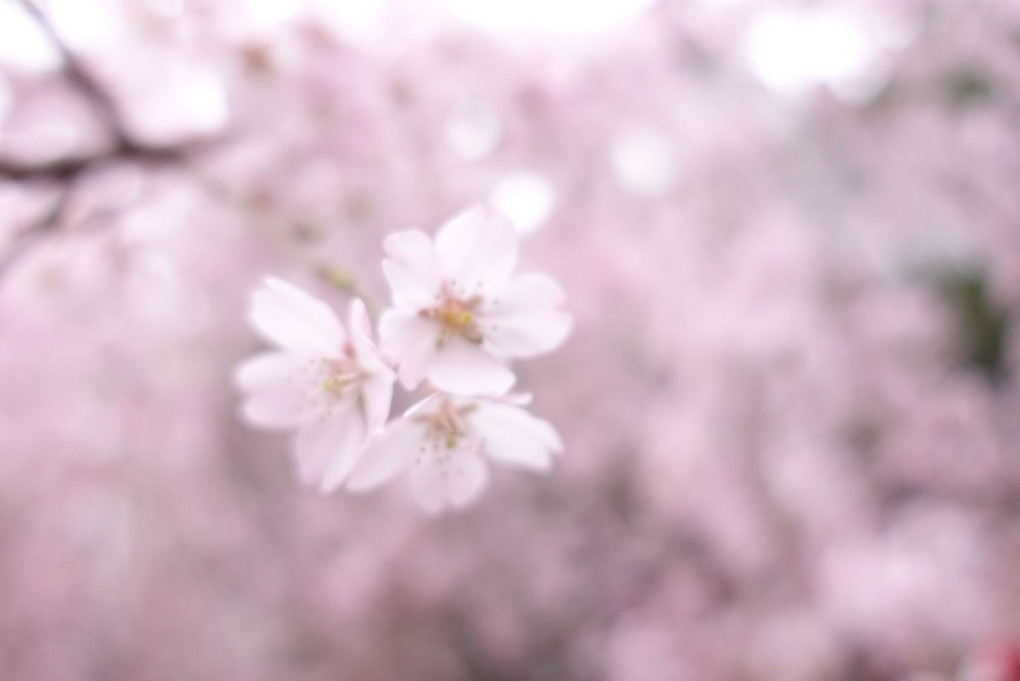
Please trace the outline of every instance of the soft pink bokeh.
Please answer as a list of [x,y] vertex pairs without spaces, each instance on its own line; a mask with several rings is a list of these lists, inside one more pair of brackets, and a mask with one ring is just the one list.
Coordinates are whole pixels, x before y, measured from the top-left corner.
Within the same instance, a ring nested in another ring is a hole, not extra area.
[[[472,26],[435,1],[52,0],[39,3],[44,25],[16,0],[0,0],[0,680],[105,680],[766,681],[1017,679],[1020,599],[1020,4],[1013,0],[660,0],[604,28],[572,33]],[[548,477],[501,470],[478,505],[437,519],[421,515],[403,485],[369,496],[321,495],[298,483],[286,439],[245,428],[229,375],[238,361],[261,347],[244,319],[249,292],[268,273],[287,278],[344,309],[356,289],[376,314],[387,294],[380,267],[386,233],[434,227],[465,205],[487,199],[506,207],[524,232],[524,267],[553,273],[566,287],[576,328],[560,352],[520,366],[519,387],[535,393],[534,413],[557,425],[567,450]]]

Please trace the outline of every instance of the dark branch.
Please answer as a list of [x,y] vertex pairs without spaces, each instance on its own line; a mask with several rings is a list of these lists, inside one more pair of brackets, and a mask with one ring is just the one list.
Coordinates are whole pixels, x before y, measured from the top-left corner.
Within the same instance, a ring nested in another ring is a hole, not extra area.
[[63,77],[79,91],[96,110],[101,119],[106,123],[116,147],[132,146],[132,140],[119,107],[100,82],[93,76],[82,62],[65,44],[47,17],[35,4],[32,0],[19,0],[20,5],[35,21],[59,54],[61,59]]
[[59,194],[39,220],[16,235],[10,247],[0,254],[0,277],[25,256],[32,248],[58,226],[70,202],[77,186],[73,178],[63,185]]
[[192,140],[169,145],[148,144],[134,138],[115,100],[76,55],[65,45],[47,17],[31,0],[19,0],[21,6],[34,19],[61,56],[61,74],[89,103],[107,128],[112,144],[101,152],[85,156],[59,158],[39,163],[26,163],[0,157],[0,178],[15,181],[42,179],[63,182],[82,174],[95,167],[111,161],[131,161],[155,165],[181,162],[210,144],[209,140]]
[[36,222],[23,229],[6,252],[0,254],[0,277],[40,241],[60,227],[67,207],[81,180],[93,170],[109,164],[126,162],[149,166],[177,165],[186,166],[190,159],[212,146],[216,140],[202,138],[182,141],[169,145],[152,144],[136,139],[132,134],[116,101],[90,72],[86,65],[67,47],[47,17],[32,0],[18,0],[22,8],[34,19],[61,57],[61,76],[88,102],[107,129],[111,143],[107,148],[93,154],[60,158],[36,163],[0,158],[0,180],[15,181],[47,181],[61,184],[60,193],[46,213]]
[[181,163],[203,150],[210,143],[203,141],[194,141],[168,146],[150,146],[125,143],[102,151],[93,155],[59,158],[39,163],[26,163],[0,158],[0,179],[14,181],[37,180],[50,180],[64,182],[110,162],[137,162],[144,165],[156,165]]

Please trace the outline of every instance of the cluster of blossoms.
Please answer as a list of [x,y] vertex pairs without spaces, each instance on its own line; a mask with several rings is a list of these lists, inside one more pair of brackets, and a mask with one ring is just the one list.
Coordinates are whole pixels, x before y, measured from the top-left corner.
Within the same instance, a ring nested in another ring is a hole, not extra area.
[[[406,470],[414,498],[425,511],[433,513],[471,503],[488,484],[486,459],[530,470],[546,470],[563,445],[553,426],[523,410],[530,396],[510,393],[516,379],[507,362],[549,352],[564,342],[571,325],[560,286],[548,276],[535,273],[514,275],[519,245],[516,229],[506,216],[492,208],[476,206],[450,219],[433,239],[419,230],[392,234],[385,241],[384,272],[391,288],[393,306],[379,317],[379,346],[375,343],[371,320],[361,299],[352,301],[347,328],[326,303],[284,281],[270,278],[252,296],[250,318],[255,329],[277,349],[245,361],[237,370],[237,383],[246,396],[242,415],[254,426],[297,431],[295,452],[301,480],[324,491],[374,489]],[[395,379],[409,392],[423,386],[428,394],[399,417],[388,421]]]

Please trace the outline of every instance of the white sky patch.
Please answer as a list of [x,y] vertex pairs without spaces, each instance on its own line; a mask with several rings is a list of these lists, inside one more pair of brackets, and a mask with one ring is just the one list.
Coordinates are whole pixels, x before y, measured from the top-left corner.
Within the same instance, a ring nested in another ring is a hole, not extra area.
[[123,29],[123,20],[110,2],[84,2],[80,0],[47,0],[45,6],[47,14],[56,31],[71,48],[78,51],[91,51],[105,47],[116,41]]
[[518,30],[537,30],[564,33],[586,32],[611,28],[632,19],[657,2],[657,0],[445,0],[449,9],[464,21],[493,31]]
[[35,21],[11,0],[0,0],[0,64],[5,64],[13,68],[29,72],[41,72],[56,69],[60,63],[59,54]]
[[528,235],[541,228],[550,215],[555,204],[556,198],[555,188],[549,179],[537,172],[528,170],[520,170],[508,174],[497,184],[492,196],[493,203],[510,217],[521,235]]
[[176,18],[181,16],[184,12],[184,5],[183,0],[147,0],[146,4],[153,13],[159,16],[167,18]]
[[174,66],[159,74],[159,87],[146,92],[139,100],[143,104],[136,114],[144,134],[161,140],[210,134],[222,129],[229,119],[229,103],[223,83],[211,72],[179,66]]
[[208,73],[197,73],[181,81],[181,108],[185,113],[185,117],[195,125],[197,132],[210,133],[221,129],[227,122],[229,115],[229,108],[226,93],[224,87],[218,78]]
[[875,93],[883,84],[886,74],[883,56],[883,40],[858,14],[836,8],[808,9],[777,8],[762,11],[753,21],[745,45],[747,57],[753,70],[768,87],[785,94],[801,94],[819,84],[827,85],[840,97],[853,101],[860,101]]
[[494,151],[500,139],[501,125],[499,114],[495,107],[480,101],[466,101],[455,107],[446,121],[445,134],[448,144],[455,153],[468,160],[477,160],[489,155]]
[[625,128],[615,135],[611,143],[610,152],[613,171],[620,186],[630,193],[641,196],[656,197],[666,195],[675,185],[678,172],[676,152],[671,139],[664,133],[652,127],[642,125]]
[[339,34],[357,38],[365,38],[378,32],[382,26],[389,4],[386,0],[306,0],[305,4],[313,16],[323,21]]
[[256,25],[267,28],[284,23],[293,18],[299,10],[299,0],[245,0],[249,17]]

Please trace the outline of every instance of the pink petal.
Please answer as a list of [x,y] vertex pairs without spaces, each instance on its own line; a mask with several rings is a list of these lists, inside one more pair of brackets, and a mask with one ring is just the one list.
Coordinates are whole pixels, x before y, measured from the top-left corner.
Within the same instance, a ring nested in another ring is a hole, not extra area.
[[295,353],[287,352],[271,352],[260,354],[246,360],[237,367],[234,374],[234,381],[238,388],[247,392],[264,392],[292,388],[304,374],[309,358]]
[[442,263],[444,274],[457,285],[456,296],[465,297],[476,294],[484,295],[498,290],[506,283],[516,264],[519,246],[518,235],[513,225],[505,215],[495,209],[486,207],[476,207],[454,216],[441,227],[436,237],[436,251]]
[[437,295],[441,289],[443,276],[441,266],[430,238],[421,231],[406,231],[393,234],[385,239],[384,248],[389,257],[383,264],[384,273],[390,285],[394,306],[411,311],[416,311],[435,304]]
[[445,483],[437,466],[431,465],[417,465],[411,469],[409,476],[409,482],[414,499],[424,511],[431,514],[438,513],[447,506]]
[[572,327],[571,317],[566,312],[537,311],[527,315],[520,315],[502,320],[484,332],[487,340],[496,351],[509,357],[523,359],[531,358],[554,350],[562,344],[568,336]]
[[373,335],[373,330],[371,320],[364,303],[360,298],[356,298],[351,301],[348,314],[348,327],[351,333],[357,333],[371,340]]
[[446,400],[453,399],[455,406],[463,406],[469,402],[473,403],[475,401],[470,398],[462,398],[463,402],[459,401],[456,397],[437,392],[433,392],[407,409],[403,415],[404,419],[423,414],[428,414],[432,412]]
[[251,425],[264,428],[278,430],[288,430],[300,427],[307,420],[308,416],[303,407],[300,391],[271,391],[254,395],[245,402],[242,407],[242,418]]
[[447,493],[451,504],[456,507],[463,507],[473,502],[487,486],[489,480],[488,469],[481,457],[474,454],[462,456],[457,464],[458,468],[451,472],[447,485]]
[[382,434],[370,441],[365,453],[348,480],[347,489],[354,491],[365,491],[373,489],[385,483],[401,472],[414,460],[422,444],[423,432],[420,426],[406,419],[398,419],[390,424]]
[[533,401],[533,397],[532,393],[523,393],[515,393],[509,394],[503,397],[498,401],[517,406],[527,406]]
[[560,286],[550,277],[540,274],[525,274],[512,279],[500,295],[483,313],[480,323],[485,338],[495,349],[510,357],[528,358],[551,351],[560,345],[567,338],[572,325],[570,316],[566,312],[556,309],[564,302],[565,296]]
[[566,301],[566,295],[562,287],[550,276],[540,273],[527,273],[513,277],[499,297],[499,302],[492,312],[515,313],[535,308],[546,309],[554,309],[563,306]]
[[439,333],[438,327],[435,323],[416,314],[398,310],[389,310],[381,315],[379,322],[382,352],[399,363],[398,375],[403,386],[407,389],[414,389],[422,380],[425,368],[435,351]]
[[483,439],[484,452],[495,460],[508,465],[536,470],[547,470],[551,465],[553,452],[562,452],[562,443],[554,428],[547,422],[537,418],[522,409],[506,404],[481,402],[472,416],[472,424]]
[[355,359],[362,369],[372,374],[389,375],[391,382],[393,373],[373,339],[372,325],[364,304],[360,299],[355,299],[351,304],[349,314],[349,321],[350,341],[353,347]]
[[265,428],[286,430],[299,427],[311,417],[310,410],[306,409],[305,391],[308,379],[307,369],[308,357],[296,353],[282,352],[274,352],[258,355],[245,361],[235,370],[234,379],[237,386],[246,393],[247,400],[242,409],[242,416],[249,424]]
[[298,288],[278,279],[270,278],[253,294],[250,309],[250,321],[259,333],[268,341],[286,349],[314,353],[325,356],[336,356],[346,340],[346,334],[339,320],[328,305]]
[[365,382],[362,389],[367,426],[370,432],[380,429],[385,423],[389,415],[393,393],[394,373],[388,369],[381,369]]
[[362,416],[352,403],[337,408],[330,417],[307,424],[298,434],[295,446],[300,478],[304,483],[317,486],[327,492],[342,484],[364,450],[366,436]]
[[485,351],[484,347],[469,342],[459,337],[451,339],[439,349],[435,351],[425,368],[425,375],[438,389],[454,393],[474,395],[502,395],[512,387],[516,378],[513,372]]
[[474,501],[487,485],[488,473],[485,464],[478,456],[459,450],[453,456],[453,460],[446,464],[441,464],[434,459],[430,458],[413,467],[409,475],[409,481],[413,495],[420,507],[428,513],[437,513],[451,506],[462,507]]
[[367,438],[364,418],[354,409],[350,409],[351,417],[345,438],[342,443],[334,452],[325,470],[321,484],[322,491],[329,492],[336,490],[345,483],[361,458],[364,454]]

